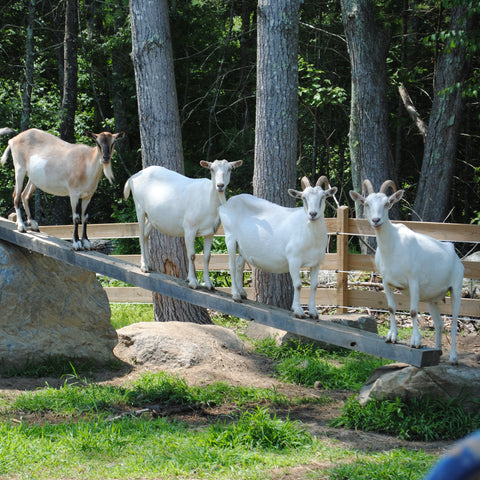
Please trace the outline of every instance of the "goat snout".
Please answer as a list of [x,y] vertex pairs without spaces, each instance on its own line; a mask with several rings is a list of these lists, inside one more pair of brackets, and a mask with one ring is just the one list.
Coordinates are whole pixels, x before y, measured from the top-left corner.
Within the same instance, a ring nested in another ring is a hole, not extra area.
[[374,228],[376,228],[380,226],[381,224],[381,218],[379,217],[375,217],[371,219],[371,223]]
[[222,193],[223,192],[225,188],[225,184],[223,183],[219,183],[218,182],[217,187],[218,192]]
[[310,211],[312,212],[309,212],[310,219],[313,220],[317,218],[318,216],[318,212],[314,211]]

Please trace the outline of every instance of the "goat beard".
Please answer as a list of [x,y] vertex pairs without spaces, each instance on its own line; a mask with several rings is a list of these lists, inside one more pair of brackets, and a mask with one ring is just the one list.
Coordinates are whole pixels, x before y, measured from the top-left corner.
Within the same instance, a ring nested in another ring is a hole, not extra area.
[[114,176],[112,169],[111,162],[104,164],[103,165],[103,171],[107,179],[109,180],[110,184],[113,184]]

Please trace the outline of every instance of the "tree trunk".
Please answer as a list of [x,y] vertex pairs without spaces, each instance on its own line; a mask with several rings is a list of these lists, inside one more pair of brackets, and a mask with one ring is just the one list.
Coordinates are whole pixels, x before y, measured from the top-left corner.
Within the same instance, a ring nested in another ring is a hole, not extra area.
[[31,109],[31,99],[33,82],[34,64],[34,33],[35,11],[36,9],[35,0],[29,0],[28,5],[28,13],[26,33],[26,46],[25,69],[25,80],[22,98],[22,113],[20,130],[23,131],[29,128]]
[[62,108],[62,119],[60,129],[60,135],[63,140],[71,143],[75,142],[74,124],[77,101],[77,76],[78,72],[77,55],[78,17],[77,0],[66,0],[65,19],[64,56],[64,78]]
[[[132,29],[132,57],[135,73],[138,103],[143,167],[160,164],[170,169],[183,173],[183,155],[179,115],[176,90],[167,0],[158,0],[154,2],[146,0],[130,0],[130,10]],[[154,230],[150,237],[150,247],[155,270],[179,277],[187,277],[187,262],[183,239],[176,237],[170,237]],[[154,294],[154,312],[156,321],[188,321],[198,323],[212,323],[207,311],[203,308],[171,298]]]
[[[389,45],[389,34],[376,26],[372,0],[341,0],[342,19],[346,35],[351,66],[351,106],[349,140],[354,190],[361,191],[363,179],[370,179],[375,189],[379,189],[384,180],[389,179],[395,180],[393,161],[390,149],[388,130],[387,82],[386,67],[386,57]],[[363,213],[356,204],[357,217],[361,217]]]
[[[462,96],[462,88],[457,88],[456,84],[461,85],[465,79],[466,49],[464,44],[460,39],[456,39],[456,45],[452,48],[449,41],[438,57],[434,81],[434,98],[428,128],[421,172],[414,207],[414,219],[441,222],[446,218],[451,200],[451,193],[456,154],[456,150],[464,104]],[[472,27],[473,17],[468,17],[468,7],[461,5],[452,8],[449,30],[453,32],[469,31]]]
[[[116,43],[112,49],[112,101],[115,123],[115,131],[129,131],[129,120],[127,110],[127,95],[123,87],[122,83],[126,76],[124,65],[128,65],[129,60],[128,55],[129,53],[124,44]],[[130,143],[129,136],[125,136],[116,146],[117,155],[122,161],[126,169],[124,160],[125,153],[130,151]],[[118,32],[123,26],[126,20],[126,14],[123,6],[117,6],[115,12],[115,31]]]
[[[60,138],[70,143],[75,143],[75,135],[74,126],[77,101],[77,80],[78,74],[77,51],[78,23],[78,5],[77,0],[66,0],[65,9],[64,59],[63,90],[61,110]],[[54,222],[57,224],[67,224],[71,208],[67,197],[56,197],[55,202],[55,214]]]
[[[293,206],[293,201],[288,195],[288,188],[295,188],[296,181],[298,94],[298,20],[299,0],[279,0],[275,2],[260,0],[258,4],[257,16],[258,20],[257,35],[257,79],[255,149],[255,162],[253,182],[254,195],[285,206]],[[293,287],[289,274],[271,274],[254,269],[253,284],[256,301],[290,309],[293,296]]]

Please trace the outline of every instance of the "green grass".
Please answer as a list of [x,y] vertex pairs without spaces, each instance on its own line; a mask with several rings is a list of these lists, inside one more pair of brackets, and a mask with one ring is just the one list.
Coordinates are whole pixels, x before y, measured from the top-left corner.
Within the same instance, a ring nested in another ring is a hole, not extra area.
[[409,400],[369,400],[365,406],[360,405],[356,397],[351,397],[346,403],[343,409],[342,415],[331,423],[332,426],[342,427],[356,430],[371,431],[393,435],[406,440],[419,440],[426,441],[459,439],[480,428],[480,412],[475,415],[466,412],[455,398],[449,401],[439,398],[420,397]]
[[[279,478],[292,470],[303,479],[315,478],[325,480],[356,479],[422,479],[437,457],[420,452],[394,449],[381,453],[354,450],[325,436],[314,438],[297,422],[277,416],[276,410],[286,411],[300,404],[316,403],[318,409],[332,401],[328,394],[290,399],[274,389],[233,386],[222,382],[200,386],[189,386],[183,378],[162,372],[145,373],[135,380],[122,386],[101,385],[83,378],[93,372],[93,367],[64,359],[52,359],[43,366],[28,365],[14,374],[40,375],[47,371],[65,379],[59,389],[48,386],[16,396],[0,395],[0,478],[16,480],[145,479],[260,479]],[[255,343],[256,353],[267,356],[277,363],[276,375],[284,381],[310,386],[317,380],[327,389],[357,390],[376,367],[387,362],[356,352],[335,348],[328,351],[301,342],[279,347],[269,340]],[[404,438],[448,438],[452,431],[462,434],[478,428],[477,419],[466,416],[452,403],[443,409],[436,409],[437,405],[418,403],[406,410],[403,404],[383,402],[360,407],[353,396],[334,425],[344,428],[378,431]],[[149,322],[153,320],[152,305],[111,304],[117,326],[142,321],[144,313]],[[166,413],[179,408],[197,414],[195,422],[189,424],[171,415],[161,418],[154,415],[134,416],[130,412],[151,405]],[[213,320],[243,336],[248,323],[224,315],[216,315]],[[217,415],[204,416],[199,413],[218,409]],[[436,422],[428,421],[428,411]]]
[[116,330],[134,323],[141,322],[150,322],[154,321],[153,304],[110,303],[111,313],[111,323]]
[[[427,472],[431,464],[432,456],[427,454],[421,450],[417,452],[402,449],[400,450],[393,450],[389,452],[358,456],[353,462],[340,465],[330,469],[329,480],[412,480],[420,478]],[[424,473],[419,475],[419,471]]]
[[[19,480],[68,479],[164,479],[185,478],[232,479],[268,479],[274,473],[306,465],[306,478],[338,479],[343,478],[401,478],[380,476],[388,468],[399,475],[411,467],[412,475],[403,478],[420,479],[437,458],[416,452],[377,454],[360,453],[337,445],[327,438],[315,439],[297,422],[276,417],[274,405],[289,406],[289,400],[270,389],[235,387],[221,383],[200,387],[190,387],[181,377],[159,372],[144,374],[136,380],[122,387],[93,384],[72,377],[59,389],[49,387],[25,393],[3,405],[1,411],[3,419],[0,424],[0,477]],[[112,420],[119,411],[128,412],[128,406],[152,405],[189,405],[193,409],[225,404],[236,405],[222,420],[190,424],[174,418],[136,417],[121,415]],[[311,465],[325,465],[313,469]]]
[[278,347],[272,338],[256,342],[256,352],[277,360],[276,371],[278,377],[281,381],[312,387],[318,381],[324,389],[337,390],[349,390],[358,391],[375,369],[391,362],[390,361],[362,353],[340,348],[333,348],[327,351],[312,344],[292,343]]

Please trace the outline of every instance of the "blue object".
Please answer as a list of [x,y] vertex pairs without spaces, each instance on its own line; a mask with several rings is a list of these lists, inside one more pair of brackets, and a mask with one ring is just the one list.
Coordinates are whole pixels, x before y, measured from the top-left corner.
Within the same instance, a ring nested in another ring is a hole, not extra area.
[[432,468],[424,478],[424,480],[476,480],[479,476],[472,476],[480,473],[480,429],[472,434],[457,442],[449,450]]

